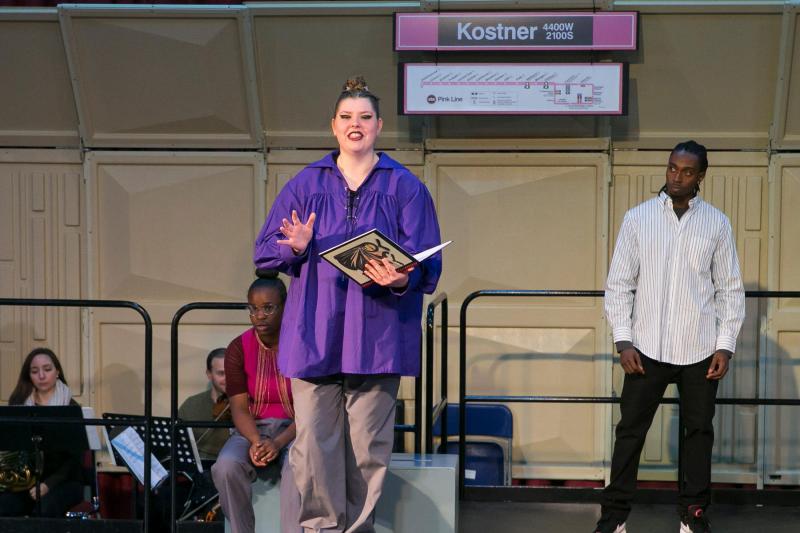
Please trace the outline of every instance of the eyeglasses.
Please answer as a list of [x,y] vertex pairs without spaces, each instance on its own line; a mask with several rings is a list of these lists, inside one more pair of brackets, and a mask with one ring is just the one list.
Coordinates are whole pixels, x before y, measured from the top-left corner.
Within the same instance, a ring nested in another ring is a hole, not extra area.
[[260,313],[266,316],[271,316],[279,309],[280,305],[272,304],[266,304],[260,307],[248,303],[247,307],[248,311],[251,316],[256,316]]

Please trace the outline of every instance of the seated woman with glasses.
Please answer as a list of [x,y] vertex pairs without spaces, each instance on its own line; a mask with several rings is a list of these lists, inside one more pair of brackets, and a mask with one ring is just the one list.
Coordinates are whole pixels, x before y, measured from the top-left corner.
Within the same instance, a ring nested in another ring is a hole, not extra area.
[[[9,399],[9,405],[30,406],[56,406],[77,405],[67,384],[61,364],[54,352],[47,348],[36,348],[29,353],[23,363],[16,386]],[[50,451],[42,456],[43,467],[38,496],[41,500],[41,517],[62,517],[72,507],[83,500],[81,455],[58,451]],[[4,451],[0,460],[0,516],[24,516],[35,512],[37,493],[33,477],[34,462],[33,453],[12,451]]]
[[226,388],[235,429],[221,450],[212,470],[212,477],[219,494],[219,502],[230,524],[232,533],[252,533],[255,528],[255,517],[251,502],[253,481],[258,477],[282,478],[280,490],[282,533],[300,533],[299,518],[300,497],[289,462],[285,458],[288,447],[295,437],[295,428],[290,381],[279,373],[277,362],[277,350],[284,304],[286,299],[286,287],[275,270],[257,270],[258,278],[251,284],[247,295],[250,320],[253,326],[231,342],[225,353]]

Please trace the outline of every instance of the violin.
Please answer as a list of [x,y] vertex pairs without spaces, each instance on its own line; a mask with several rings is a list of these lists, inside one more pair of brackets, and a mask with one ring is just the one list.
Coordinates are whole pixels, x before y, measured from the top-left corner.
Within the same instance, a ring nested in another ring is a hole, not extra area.
[[212,408],[212,417],[214,421],[232,421],[229,402],[227,395],[221,393],[220,395],[215,403]]
[[218,515],[221,509],[221,504],[217,503],[206,513],[203,522],[211,522],[216,521]]
[[[221,421],[232,421],[232,417],[228,397],[222,393],[212,407],[212,417],[214,422]],[[196,443],[198,444],[208,436],[211,434],[211,428],[206,428],[200,436],[196,438]]]
[[[222,393],[212,407],[212,417],[214,421],[231,421],[232,417],[228,397]],[[199,521],[206,522],[211,522],[216,520],[222,506],[217,502]],[[197,440],[198,443],[210,433],[209,429],[207,429]]]

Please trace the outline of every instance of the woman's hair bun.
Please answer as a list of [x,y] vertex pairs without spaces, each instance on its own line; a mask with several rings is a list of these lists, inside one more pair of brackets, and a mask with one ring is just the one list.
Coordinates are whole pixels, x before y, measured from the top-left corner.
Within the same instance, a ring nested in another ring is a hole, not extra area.
[[260,279],[276,279],[279,273],[276,269],[261,268],[257,268],[255,272],[256,277]]
[[347,80],[343,86],[343,91],[346,92],[369,91],[367,83],[363,76],[355,76]]

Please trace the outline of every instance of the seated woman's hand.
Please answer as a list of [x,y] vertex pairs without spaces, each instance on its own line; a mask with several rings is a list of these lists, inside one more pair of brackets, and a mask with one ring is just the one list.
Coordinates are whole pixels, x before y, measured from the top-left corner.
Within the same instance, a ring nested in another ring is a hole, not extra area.
[[271,462],[277,459],[280,451],[280,449],[275,443],[272,439],[266,438],[262,441],[264,453],[264,458],[267,463]]
[[402,272],[397,271],[391,261],[385,258],[380,261],[373,259],[369,260],[364,269],[364,274],[377,284],[382,286],[400,289],[408,286],[409,273],[413,270],[413,266]]
[[263,440],[251,444],[249,451],[249,455],[250,459],[254,466],[258,467],[262,467],[268,464],[265,458],[264,445],[264,441]]
[[261,467],[265,466],[277,458],[280,450],[270,438],[264,438],[258,442],[251,445],[250,450],[250,458],[252,463],[256,466]]

